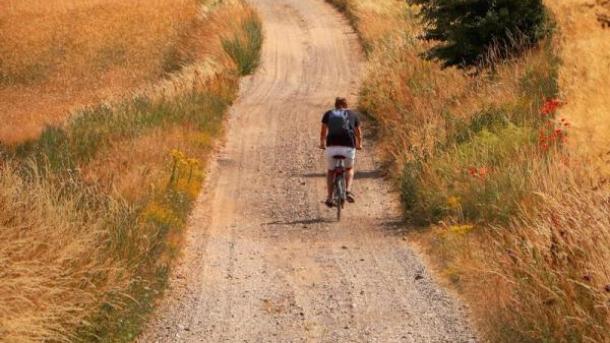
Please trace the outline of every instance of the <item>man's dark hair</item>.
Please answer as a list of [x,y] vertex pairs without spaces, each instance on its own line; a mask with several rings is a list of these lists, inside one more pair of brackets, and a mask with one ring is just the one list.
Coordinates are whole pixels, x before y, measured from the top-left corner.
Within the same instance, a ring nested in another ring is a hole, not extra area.
[[347,100],[346,99],[341,97],[337,97],[335,101],[335,106],[337,109],[342,108],[347,108],[348,106]]

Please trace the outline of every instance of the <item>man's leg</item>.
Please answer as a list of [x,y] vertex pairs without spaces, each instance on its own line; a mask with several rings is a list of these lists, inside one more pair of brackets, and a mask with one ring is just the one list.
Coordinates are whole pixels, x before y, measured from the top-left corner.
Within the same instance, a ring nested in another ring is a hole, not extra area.
[[353,182],[355,171],[354,173],[354,168],[350,168],[346,170],[346,190],[347,192],[351,192],[352,180]]
[[351,192],[355,174],[355,168],[354,170],[355,163],[355,159],[347,159],[346,162],[346,183],[347,201],[354,204],[355,200],[353,195]]

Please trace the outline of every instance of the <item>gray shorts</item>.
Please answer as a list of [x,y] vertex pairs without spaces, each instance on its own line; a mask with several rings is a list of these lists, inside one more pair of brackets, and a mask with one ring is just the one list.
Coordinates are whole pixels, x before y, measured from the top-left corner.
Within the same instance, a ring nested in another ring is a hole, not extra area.
[[344,165],[346,169],[351,169],[354,167],[356,155],[356,150],[355,148],[339,146],[331,146],[326,148],[326,154],[328,170],[334,170],[337,162],[334,158],[335,155],[345,156]]

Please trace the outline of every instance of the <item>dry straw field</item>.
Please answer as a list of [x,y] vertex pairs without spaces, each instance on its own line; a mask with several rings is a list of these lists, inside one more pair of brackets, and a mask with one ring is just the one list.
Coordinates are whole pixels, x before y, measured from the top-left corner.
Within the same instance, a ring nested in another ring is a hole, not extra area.
[[60,341],[129,341],[137,334],[146,314],[163,288],[174,257],[180,253],[183,226],[205,175],[205,161],[222,129],[224,114],[236,95],[239,75],[250,72],[256,65],[262,38],[257,15],[241,1],[151,0],[99,0],[7,1],[0,2],[0,173],[0,342]]
[[[608,36],[610,32],[610,27],[604,27],[598,16],[610,16],[610,2],[599,0],[589,2],[574,0],[548,0],[548,5],[556,16],[562,30],[560,36],[562,48],[559,53],[563,63],[559,76],[562,92],[567,101],[563,111],[573,124],[573,148],[576,152],[594,156],[605,155],[610,152],[610,124],[608,110],[610,106],[610,91],[607,86],[610,82],[610,40]],[[605,173],[610,172],[605,168]]]
[[106,0],[84,1],[69,0],[55,1],[29,1],[7,0],[0,4],[0,110],[3,124],[0,133],[0,140],[8,144],[37,137],[46,124],[61,123],[75,107],[94,104],[112,97],[121,97],[143,85],[157,80],[172,67],[175,45],[198,13],[198,7],[195,1],[118,1]]
[[469,76],[455,69],[441,69],[437,63],[422,60],[420,55],[429,45],[416,38],[422,31],[416,8],[399,1],[329,0],[347,13],[359,32],[368,54],[369,72],[361,92],[360,106],[377,126],[381,153],[402,194],[406,218],[415,229],[410,236],[430,258],[449,284],[458,290],[469,304],[482,332],[493,342],[606,342],[610,340],[610,255],[609,190],[605,183],[604,168],[588,168],[592,165],[607,166],[599,157],[607,151],[608,72],[608,33],[595,18],[596,6],[579,1],[547,1],[559,25],[554,36],[519,58],[498,64],[494,71]]

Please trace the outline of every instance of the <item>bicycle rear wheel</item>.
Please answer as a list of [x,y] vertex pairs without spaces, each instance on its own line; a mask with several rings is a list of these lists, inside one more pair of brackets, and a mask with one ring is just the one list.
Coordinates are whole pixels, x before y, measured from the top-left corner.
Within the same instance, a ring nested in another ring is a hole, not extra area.
[[337,207],[337,221],[340,221],[341,219],[342,206],[339,201],[337,204],[336,209]]
[[335,183],[335,200],[337,211],[337,220],[339,221],[341,220],[342,210],[345,204],[346,199],[345,180],[344,176],[342,175],[338,177],[337,176]]

